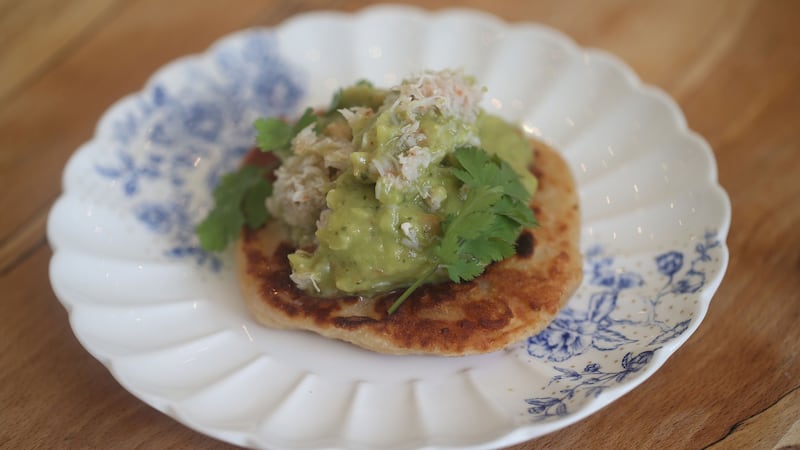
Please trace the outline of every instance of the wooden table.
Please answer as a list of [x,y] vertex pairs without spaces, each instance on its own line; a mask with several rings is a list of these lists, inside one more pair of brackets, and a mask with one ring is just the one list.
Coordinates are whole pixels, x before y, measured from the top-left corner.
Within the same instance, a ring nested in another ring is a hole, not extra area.
[[[476,0],[465,3],[510,20],[543,22],[566,32],[582,45],[607,49],[629,63],[645,82],[659,86],[673,96],[685,112],[690,126],[710,142],[718,162],[720,180],[732,199],[733,220],[728,241],[731,257],[728,272],[700,329],[650,380],[602,411],[565,429],[515,448],[669,448],[713,446],[749,448],[800,446],[800,177],[800,2],[789,0],[650,1],[624,0],[563,2],[559,0],[529,1],[523,6]],[[321,8],[354,11],[370,2],[360,1],[178,0],[0,0],[0,265],[0,447],[11,448],[222,448],[226,445],[190,430],[138,400],[116,383],[107,370],[81,347],[70,330],[66,313],[50,289],[47,270],[51,251],[45,239],[45,216],[60,190],[60,174],[69,155],[92,135],[97,118],[115,99],[139,89],[154,69],[179,56],[204,50],[216,38],[240,28],[275,24],[298,12]],[[436,9],[456,3],[445,1],[419,2]]]

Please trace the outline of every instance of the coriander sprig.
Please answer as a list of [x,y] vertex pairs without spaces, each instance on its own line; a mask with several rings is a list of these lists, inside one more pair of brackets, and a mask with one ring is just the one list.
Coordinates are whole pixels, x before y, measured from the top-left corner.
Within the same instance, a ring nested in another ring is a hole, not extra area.
[[454,282],[468,281],[480,275],[488,264],[507,258],[515,253],[515,242],[522,228],[536,226],[537,222],[529,206],[531,196],[521,183],[518,176],[508,163],[478,147],[461,147],[454,152],[453,157],[459,167],[452,168],[452,173],[465,185],[466,193],[462,206],[456,213],[448,215],[442,224],[442,238],[432,251],[434,258],[429,269],[401,294],[389,308],[388,313],[392,315],[412,293],[440,268],[446,269],[449,278]]
[[[215,206],[195,229],[202,249],[206,251],[221,251],[239,235],[242,225],[246,225],[253,230],[263,225],[270,218],[265,203],[266,198],[272,194],[272,184],[264,177],[268,168],[260,168],[253,166],[244,166],[237,171],[223,176],[213,194]],[[302,130],[316,121],[318,116],[309,107],[293,125],[276,118],[260,118],[255,121],[254,126],[257,132],[256,143],[263,152],[273,152],[283,161],[291,155],[291,141]]]
[[290,146],[293,138],[302,130],[313,123],[317,121],[317,116],[311,108],[307,108],[299,119],[293,124],[289,124],[277,118],[259,118],[254,122],[254,126],[257,131],[256,142],[259,148],[263,151],[272,151],[284,161],[291,153]]
[[206,217],[195,229],[202,249],[206,251],[223,251],[228,243],[236,238],[240,232],[242,225],[246,224],[251,228],[257,228],[264,224],[269,217],[265,204],[265,199],[271,194],[272,188],[270,182],[263,177],[266,169],[253,166],[243,166],[240,170],[223,176],[213,195],[215,203],[214,207]]

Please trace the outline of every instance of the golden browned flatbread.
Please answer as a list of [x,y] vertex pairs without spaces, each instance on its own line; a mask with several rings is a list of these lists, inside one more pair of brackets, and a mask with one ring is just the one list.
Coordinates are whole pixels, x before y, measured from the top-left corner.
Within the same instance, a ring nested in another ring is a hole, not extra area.
[[416,290],[394,314],[388,315],[386,311],[402,290],[373,298],[346,297],[332,299],[313,297],[298,289],[289,278],[290,270],[287,255],[295,250],[286,241],[280,225],[272,223],[257,230],[244,230],[237,244],[237,260],[240,282],[246,303],[259,322],[274,328],[310,330],[324,336],[349,342],[367,349],[390,354],[425,354],[455,356],[484,353],[498,350],[538,332],[550,322],[579,285],[582,277],[582,260],[579,251],[579,210],[575,183],[566,164],[557,153],[543,144],[535,143],[536,152],[534,172],[540,183],[531,205],[540,224],[538,228],[524,230],[517,241],[517,255],[489,266],[481,276],[469,282],[426,285]]

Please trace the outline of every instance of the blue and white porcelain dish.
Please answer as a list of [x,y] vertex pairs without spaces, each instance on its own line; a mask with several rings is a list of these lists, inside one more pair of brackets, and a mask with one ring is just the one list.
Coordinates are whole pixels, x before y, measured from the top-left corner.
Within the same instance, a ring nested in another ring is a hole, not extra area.
[[[699,326],[728,263],[726,239],[730,221],[730,201],[717,182],[714,158],[706,141],[688,129],[679,107],[663,92],[642,84],[627,66],[602,51],[581,49],[559,32],[535,24],[508,24],[486,14],[465,10],[428,11],[385,5],[351,15],[325,12],[300,15],[274,28],[246,30],[222,39],[205,53],[175,61],[157,72],[142,90],[119,101],[104,114],[93,137],[72,156],[64,172],[63,193],[51,210],[47,232],[54,251],[50,269],[52,287],[69,312],[72,327],[80,342],[134,395],[192,428],[225,441],[250,447],[307,449],[338,448],[477,448],[506,446],[552,432],[596,412],[646,380]],[[231,252],[212,256],[200,250],[192,230],[211,205],[211,190],[221,174],[234,168],[255,139],[251,123],[260,116],[295,116],[307,105],[325,106],[336,88],[363,78],[387,86],[423,69],[461,68],[487,87],[484,108],[521,125],[525,132],[552,145],[569,162],[578,183],[582,210],[582,250],[585,257],[584,282],[555,321],[544,332],[497,353],[464,358],[398,357],[377,354],[308,333],[272,330],[258,325],[244,309],[236,282]]]

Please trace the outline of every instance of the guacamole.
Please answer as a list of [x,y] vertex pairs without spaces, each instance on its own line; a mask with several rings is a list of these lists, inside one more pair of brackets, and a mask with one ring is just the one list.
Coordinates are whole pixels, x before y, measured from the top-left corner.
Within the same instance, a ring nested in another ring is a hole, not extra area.
[[445,270],[430,270],[434,247],[440,241],[443,222],[460,210],[464,200],[464,183],[454,174],[453,152],[462,147],[479,147],[508,163],[530,195],[536,190],[536,180],[528,170],[533,162],[533,153],[529,143],[516,127],[478,107],[483,92],[472,79],[454,71],[427,72],[390,89],[379,89],[364,81],[337,92],[329,111],[295,137],[291,145],[292,153],[277,171],[272,194],[266,201],[269,213],[287,224],[298,250],[289,255],[293,281],[302,289],[314,295],[331,296],[346,294],[369,295],[410,285],[423,276],[431,283],[449,278]]

